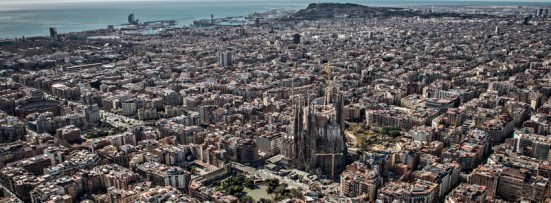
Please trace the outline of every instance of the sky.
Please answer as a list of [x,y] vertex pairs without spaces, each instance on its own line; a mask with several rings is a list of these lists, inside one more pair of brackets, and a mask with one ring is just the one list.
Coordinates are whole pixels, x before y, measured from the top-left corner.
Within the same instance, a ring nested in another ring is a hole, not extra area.
[[[168,1],[166,0],[0,0],[0,4],[19,4],[40,3],[67,3],[65,2],[69,3],[90,2],[127,2],[146,1],[152,1],[150,2],[159,1]],[[170,1],[190,1],[188,0],[167,0]]]
[[[83,2],[124,2],[124,1],[128,2],[137,1],[152,1],[150,2],[159,1],[167,1],[165,0],[0,0],[0,3],[7,4],[15,4],[38,3],[48,3],[61,2],[59,3],[68,2],[74,3]],[[498,1],[521,2],[548,2],[551,0],[478,0],[481,1],[494,1],[498,2]],[[426,0],[429,1],[452,2],[455,1],[478,1],[476,0]],[[346,0],[327,0],[324,2],[346,2]],[[269,0],[238,0],[241,1],[271,1]],[[188,0],[171,0],[174,1],[190,1]],[[311,0],[314,2],[320,2],[320,0]],[[367,3],[371,0],[366,0]],[[236,1],[234,0],[227,0],[230,1]],[[293,1],[291,0],[287,0],[291,2]]]
[[[18,4],[37,3],[60,3],[69,2],[73,3],[82,2],[114,2],[133,1],[156,1],[154,0],[108,0],[0,0],[0,3],[7,4]],[[179,0],[181,1],[183,0]]]
[[[92,3],[96,5],[103,5],[103,3],[134,2],[168,2],[172,1],[181,2],[219,2],[223,1],[234,2],[247,2],[264,3],[269,2],[276,3],[297,3],[297,1],[304,3],[329,2],[352,3],[357,3],[365,5],[370,5],[372,4],[377,5],[387,3],[391,5],[394,3],[398,3],[400,5],[407,4],[408,0],[0,0],[0,10],[21,9],[31,8],[36,9],[48,7],[54,8],[60,5],[82,5],[82,3]],[[441,4],[448,2],[454,2],[458,3],[463,2],[509,2],[518,3],[522,2],[533,3],[551,3],[551,0],[413,0],[418,4],[421,2]]]
[[[70,3],[87,2],[126,2],[147,1],[153,2],[158,1],[190,1],[188,0],[0,0],[0,3],[18,4],[19,3],[57,3],[72,2]],[[239,0],[242,1],[269,1],[267,0]],[[233,0],[229,0],[227,1],[231,1]],[[293,0],[288,0],[291,1]],[[335,0],[338,1],[340,0]]]

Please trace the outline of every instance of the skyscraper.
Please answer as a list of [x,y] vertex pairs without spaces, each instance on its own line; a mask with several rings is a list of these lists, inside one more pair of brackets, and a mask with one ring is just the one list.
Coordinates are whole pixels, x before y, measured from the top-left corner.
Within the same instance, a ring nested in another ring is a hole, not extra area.
[[133,13],[129,15],[128,18],[128,23],[131,24],[136,24],[137,20],[136,22],[135,15]]
[[301,39],[301,35],[299,34],[294,34],[293,37],[293,43],[296,44],[300,44]]
[[228,67],[232,66],[232,58],[231,51],[224,51],[226,52],[221,52],[219,55],[219,63],[220,67]]
[[49,29],[50,33],[50,37],[55,40],[57,40],[57,29],[54,27],[50,27]]

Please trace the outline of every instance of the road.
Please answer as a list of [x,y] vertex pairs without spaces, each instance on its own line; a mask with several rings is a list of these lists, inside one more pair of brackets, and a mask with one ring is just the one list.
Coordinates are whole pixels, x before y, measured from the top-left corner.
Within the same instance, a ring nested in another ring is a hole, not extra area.
[[7,188],[4,185],[0,184],[1,190],[2,190],[8,194],[11,198],[10,197],[9,202],[22,203],[24,202],[20,199],[13,193]]

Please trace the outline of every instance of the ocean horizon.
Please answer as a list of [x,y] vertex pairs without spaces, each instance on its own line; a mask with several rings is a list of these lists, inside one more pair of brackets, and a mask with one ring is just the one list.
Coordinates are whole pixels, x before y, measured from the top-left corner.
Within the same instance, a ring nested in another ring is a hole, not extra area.
[[[304,8],[311,3],[316,3],[321,1],[303,0],[273,0],[269,1],[257,0],[163,0],[161,1],[131,1],[109,2],[93,2],[69,3],[65,2],[47,3],[0,3],[0,39],[8,39],[49,35],[49,27],[56,27],[59,33],[75,32],[105,28],[109,25],[119,25],[127,23],[127,17],[130,13],[134,13],[137,19],[143,22],[148,21],[173,19],[177,21],[177,26],[189,26],[194,20],[203,19],[208,19],[212,13],[216,18],[247,15],[256,12],[262,12],[277,9],[298,10]],[[521,6],[551,6],[551,2],[533,0],[529,1],[499,1],[495,0],[477,1],[471,1],[403,0],[334,0],[329,2],[346,3],[355,3],[370,6],[387,7],[437,6]]]

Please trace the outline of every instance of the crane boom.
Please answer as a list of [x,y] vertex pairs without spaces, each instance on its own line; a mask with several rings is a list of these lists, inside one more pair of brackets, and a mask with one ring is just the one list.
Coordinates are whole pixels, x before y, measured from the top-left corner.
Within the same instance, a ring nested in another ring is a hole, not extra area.
[[327,79],[326,95],[326,109],[328,110],[329,108],[331,97],[330,93],[331,89],[331,74],[330,61],[328,61],[327,67],[326,69],[328,78]]
[[291,103],[292,111],[292,115],[294,115],[294,110],[295,112],[294,107],[295,109],[294,104],[294,73],[297,67],[297,63],[296,62],[294,68],[291,72],[291,80],[292,78],[291,84],[292,88],[291,86]]

